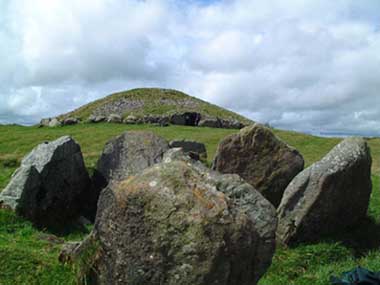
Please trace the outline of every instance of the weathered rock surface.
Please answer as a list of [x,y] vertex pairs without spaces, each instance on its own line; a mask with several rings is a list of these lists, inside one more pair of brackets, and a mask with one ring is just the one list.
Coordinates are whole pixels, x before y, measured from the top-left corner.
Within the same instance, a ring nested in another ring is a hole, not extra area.
[[187,155],[188,153],[197,154],[202,160],[206,160],[207,158],[207,152],[206,148],[204,144],[199,142],[187,140],[174,140],[169,143],[170,148],[182,148]]
[[223,119],[221,121],[220,119],[221,128],[232,129],[240,129],[244,127],[244,125],[240,122],[236,120],[228,119],[229,120]]
[[296,176],[287,188],[278,210],[279,224],[277,235],[279,240],[287,245],[295,242],[314,241],[325,235],[333,233],[355,224],[366,215],[372,188],[371,179],[371,159],[369,149],[365,141],[360,138],[348,138],[335,147],[320,161],[314,164]]
[[135,131],[128,131],[121,135],[108,141],[103,150],[102,154],[97,163],[97,167],[96,172],[104,178],[107,184],[112,180],[120,181],[138,173],[156,163],[160,162],[164,153],[169,147],[167,141],[151,132]]
[[76,118],[68,117],[70,118],[65,118],[63,121],[63,125],[74,125],[79,123],[79,120]]
[[48,125],[50,127],[58,127],[62,125],[62,123],[56,118],[52,118],[54,119],[51,119]]
[[112,123],[121,123],[122,121],[122,117],[120,115],[116,114],[110,114],[108,117],[107,122]]
[[217,128],[221,128],[222,126],[222,125],[221,121],[217,118],[204,118],[199,121],[198,126],[203,127]]
[[164,152],[169,148],[168,143],[166,140],[150,132],[134,131],[128,131],[121,135],[108,141],[103,150],[102,154],[97,163],[97,167],[94,173],[93,180],[92,192],[95,193],[94,199],[89,203],[93,204],[90,216],[95,216],[98,197],[101,190],[109,183],[113,181],[120,181],[138,173],[156,163],[161,162]]
[[128,115],[127,118],[124,119],[123,123],[128,124],[136,124],[138,123],[138,119],[137,117],[132,115]]
[[73,254],[84,252],[83,247],[88,247],[89,240],[93,240],[91,247],[96,246],[92,266],[95,270],[89,273],[95,284],[142,284],[221,285],[228,284],[255,285],[270,264],[275,248],[276,215],[273,206],[248,184],[236,175],[222,175],[210,171],[199,162],[192,163],[188,158],[181,159],[180,149],[171,149],[165,163],[157,164],[130,178],[118,183],[111,184],[101,193],[94,231],[80,247],[73,246]]
[[42,119],[41,120],[39,126],[40,127],[48,127],[51,120],[51,118],[44,118]]
[[220,142],[212,168],[222,173],[234,173],[239,175],[252,185],[266,197],[273,205],[277,207],[281,200],[284,190],[290,182],[299,172],[303,170],[304,164],[303,158],[299,152],[279,139],[267,128],[259,124],[255,124],[241,130],[238,134],[230,135]]
[[98,116],[92,115],[88,118],[88,122],[92,123],[96,123],[103,122],[107,119],[106,118],[105,116]]
[[0,200],[5,205],[13,209],[37,225],[49,227],[52,226],[57,227],[62,226],[74,219],[78,217],[82,207],[83,208],[89,184],[89,177],[84,164],[80,146],[73,140],[69,137],[62,137],[50,143],[47,142],[39,145],[23,159],[20,168],[16,171],[7,187],[0,193]]

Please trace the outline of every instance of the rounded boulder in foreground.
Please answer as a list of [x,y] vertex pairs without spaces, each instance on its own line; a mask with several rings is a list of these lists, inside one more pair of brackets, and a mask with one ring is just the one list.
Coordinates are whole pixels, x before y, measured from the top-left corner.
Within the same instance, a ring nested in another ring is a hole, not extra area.
[[171,161],[158,164],[133,177],[116,184],[110,184],[101,194],[93,235],[98,241],[100,254],[94,267],[98,284],[140,284],[225,285],[229,284],[254,285],[269,267],[274,252],[276,221],[275,210],[272,205],[248,184],[235,175],[221,175],[210,172],[201,166],[193,167],[191,163],[183,161]]

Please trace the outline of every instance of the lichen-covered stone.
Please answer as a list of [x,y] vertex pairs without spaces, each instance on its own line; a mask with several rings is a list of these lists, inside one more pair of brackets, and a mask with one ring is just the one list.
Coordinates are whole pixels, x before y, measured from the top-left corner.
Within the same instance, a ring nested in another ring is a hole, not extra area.
[[296,176],[287,188],[278,210],[279,224],[277,234],[279,241],[288,244],[307,241],[315,241],[325,235],[334,233],[348,226],[353,225],[366,215],[372,188],[371,179],[371,160],[369,148],[364,140],[360,138],[350,138],[343,141],[335,147],[320,161],[312,165]]
[[120,181],[138,173],[156,163],[160,162],[164,153],[169,147],[167,141],[151,132],[135,131],[129,131],[107,142],[103,150],[102,154],[97,163],[97,167],[94,173],[93,180],[93,193],[96,193],[95,198],[91,203],[93,207],[91,216],[94,216],[96,212],[97,199],[100,192],[108,183],[115,181]]
[[220,142],[213,164],[212,168],[222,173],[231,173],[239,175],[252,185],[259,191],[276,207],[279,205],[284,191],[287,186],[290,182],[299,172],[303,170],[304,162],[302,155],[295,149],[289,146],[278,138],[267,128],[259,124],[255,124],[242,129],[239,133],[228,136]]
[[0,201],[7,206],[15,210],[20,214],[39,226],[54,227],[58,228],[78,217],[81,211],[85,206],[86,198],[89,185],[89,177],[85,167],[80,147],[74,140],[66,136],[58,139],[52,142],[46,142],[39,145],[23,159],[20,168],[16,171],[7,187],[0,193]]
[[167,141],[151,132],[137,131],[128,131],[107,142],[103,150],[102,154],[97,163],[96,174],[101,175],[107,184],[112,180],[120,181],[132,175],[134,175],[151,166],[161,161],[163,154],[169,147]]
[[238,284],[243,285],[254,285],[270,265],[275,246],[276,215],[273,206],[248,184],[236,175],[221,175],[215,172],[211,172],[199,162],[192,163],[190,159],[180,155],[181,149],[171,149],[172,155],[166,156],[164,163],[157,164],[132,177],[118,183],[110,184],[101,194],[94,230],[91,236],[97,240],[100,248],[97,252],[101,252],[92,265],[94,269],[89,274],[93,276],[96,271],[96,284],[121,284],[216,285]]

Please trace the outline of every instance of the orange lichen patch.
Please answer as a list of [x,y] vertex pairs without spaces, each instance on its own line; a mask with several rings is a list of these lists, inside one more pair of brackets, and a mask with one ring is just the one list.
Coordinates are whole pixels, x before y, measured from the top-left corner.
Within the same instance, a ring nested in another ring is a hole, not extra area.
[[205,194],[207,190],[202,189],[194,187],[192,190],[193,193],[195,198],[200,201],[202,205],[204,205],[207,209],[211,209],[215,207],[215,203],[214,202],[209,200],[207,196]]
[[126,206],[125,202],[126,202],[128,196],[139,191],[146,189],[148,189],[148,183],[144,182],[139,182],[135,180],[138,179],[134,176],[132,176],[128,178],[127,179],[120,182],[113,187],[113,191],[119,204],[119,206]]

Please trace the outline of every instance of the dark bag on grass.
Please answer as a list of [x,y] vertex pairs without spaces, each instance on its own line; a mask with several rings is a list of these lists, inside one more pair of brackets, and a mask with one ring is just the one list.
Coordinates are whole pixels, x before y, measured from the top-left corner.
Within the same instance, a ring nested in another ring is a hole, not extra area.
[[336,285],[380,285],[380,272],[376,272],[376,273],[360,267],[357,267],[351,271],[345,272],[343,273],[341,278],[340,279],[336,277],[332,276],[330,280],[331,284]]

